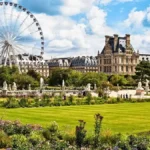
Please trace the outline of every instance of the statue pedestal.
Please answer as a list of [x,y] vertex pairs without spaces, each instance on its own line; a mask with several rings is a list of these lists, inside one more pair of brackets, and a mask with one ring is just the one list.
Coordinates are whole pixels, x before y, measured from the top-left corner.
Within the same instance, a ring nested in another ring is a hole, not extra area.
[[142,88],[137,88],[136,91],[136,95],[143,95],[144,93],[144,89]]
[[2,90],[3,95],[6,96],[7,94],[7,90]]

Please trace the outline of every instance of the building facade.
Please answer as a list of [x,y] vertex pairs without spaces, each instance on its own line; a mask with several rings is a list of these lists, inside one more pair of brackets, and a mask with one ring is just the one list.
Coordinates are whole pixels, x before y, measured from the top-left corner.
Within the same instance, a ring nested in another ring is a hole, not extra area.
[[49,66],[50,74],[54,69],[58,68],[67,69],[70,69],[68,68],[81,72],[98,72],[97,61],[97,57],[87,56],[77,56],[79,57],[74,57],[70,58],[72,57],[64,58],[55,58],[50,60],[49,62]]
[[40,74],[41,76],[48,77],[49,75],[49,69],[48,62],[44,60],[42,56],[35,55],[23,54],[19,54],[17,59],[18,65],[19,63],[19,68],[22,73],[27,73],[29,69],[30,70],[32,69],[34,70]]
[[119,37],[119,36],[115,34],[114,36],[105,36],[105,45],[101,53],[98,52],[98,72],[103,72],[109,74],[118,74],[127,75],[125,74],[134,75],[135,73],[135,68],[136,66],[139,62],[139,57],[140,55],[138,51],[136,52],[132,46],[130,42],[130,35],[128,34],[125,35],[125,37]]

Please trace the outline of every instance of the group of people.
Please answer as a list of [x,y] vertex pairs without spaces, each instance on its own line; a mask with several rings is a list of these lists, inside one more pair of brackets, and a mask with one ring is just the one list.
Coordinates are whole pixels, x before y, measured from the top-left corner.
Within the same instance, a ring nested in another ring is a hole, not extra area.
[[130,97],[130,100],[132,96],[133,95],[129,94],[125,93],[127,94],[122,94],[119,96],[123,99],[129,99]]

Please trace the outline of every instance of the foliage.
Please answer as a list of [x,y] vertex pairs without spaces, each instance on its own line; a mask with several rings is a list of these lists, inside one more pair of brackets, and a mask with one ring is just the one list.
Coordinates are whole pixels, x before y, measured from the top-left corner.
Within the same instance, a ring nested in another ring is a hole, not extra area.
[[28,70],[27,75],[28,75],[34,78],[35,80],[40,81],[40,79],[41,75],[37,72],[34,70]]
[[14,80],[14,82],[16,82],[18,89],[28,89],[29,84],[31,84],[31,86],[34,90],[34,88],[39,86],[39,82],[37,81],[32,77],[26,74],[21,74],[23,75],[18,74],[14,74],[13,76]]
[[103,116],[102,116],[98,113],[99,114],[95,114],[95,132],[94,143],[94,147],[98,147],[100,145],[98,145],[100,141],[100,132],[103,118]]
[[69,69],[58,69],[60,68],[53,70],[53,71],[49,78],[49,85],[56,86],[57,86],[60,85],[58,86],[62,85],[62,80],[66,81],[69,77],[69,75],[71,72],[71,70]]
[[19,74],[18,68],[14,66],[11,68],[7,66],[3,67],[5,66],[1,67],[0,68],[0,86],[3,86],[3,82],[6,81],[8,81],[6,82],[10,84],[11,82],[12,84],[13,78],[12,74]]
[[135,70],[136,69],[135,75],[136,74],[135,78],[139,81],[141,80],[141,82],[143,82],[147,79],[150,79],[150,62],[148,61],[142,61],[136,66]]
[[116,85],[122,86],[127,84],[128,82],[126,78],[122,75],[112,75],[110,79],[110,81],[113,85],[118,86]]
[[76,126],[76,143],[77,147],[81,148],[83,146],[84,140],[86,136],[86,130],[84,129],[85,127],[86,122],[82,121],[84,120],[79,120],[79,126]]
[[92,100],[92,97],[91,93],[88,92],[86,99],[86,104],[90,105]]
[[19,103],[17,99],[12,97],[9,97],[6,102],[4,102],[3,106],[7,108],[18,108],[19,107]]
[[7,148],[11,146],[11,140],[9,136],[2,130],[0,130],[0,148]]

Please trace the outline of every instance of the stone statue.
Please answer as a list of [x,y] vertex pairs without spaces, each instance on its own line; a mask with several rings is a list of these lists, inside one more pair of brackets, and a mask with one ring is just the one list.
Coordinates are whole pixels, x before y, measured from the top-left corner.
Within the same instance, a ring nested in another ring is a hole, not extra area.
[[141,89],[142,87],[142,82],[140,82],[142,81],[138,82],[138,89]]
[[149,80],[146,79],[146,82],[145,85],[146,83],[145,88],[146,94],[148,94],[149,90]]
[[7,82],[5,80],[3,83],[3,90],[7,91]]
[[143,95],[144,91],[144,88],[142,86],[142,82],[140,82],[142,81],[138,82],[138,86],[136,90],[136,95]]
[[17,86],[15,82],[13,82],[12,89],[14,91],[18,90],[17,89]]
[[91,84],[89,82],[87,85],[87,91],[90,91],[91,89]]
[[149,87],[149,80],[146,79],[146,87]]
[[62,87],[66,86],[65,85],[64,79],[62,82]]
[[28,90],[31,90],[31,84],[28,85]]
[[63,79],[62,82],[62,90],[65,90],[65,83]]
[[44,80],[41,76],[40,81],[40,89],[42,89],[44,84]]
[[97,86],[98,85],[94,84],[94,90],[97,90]]

